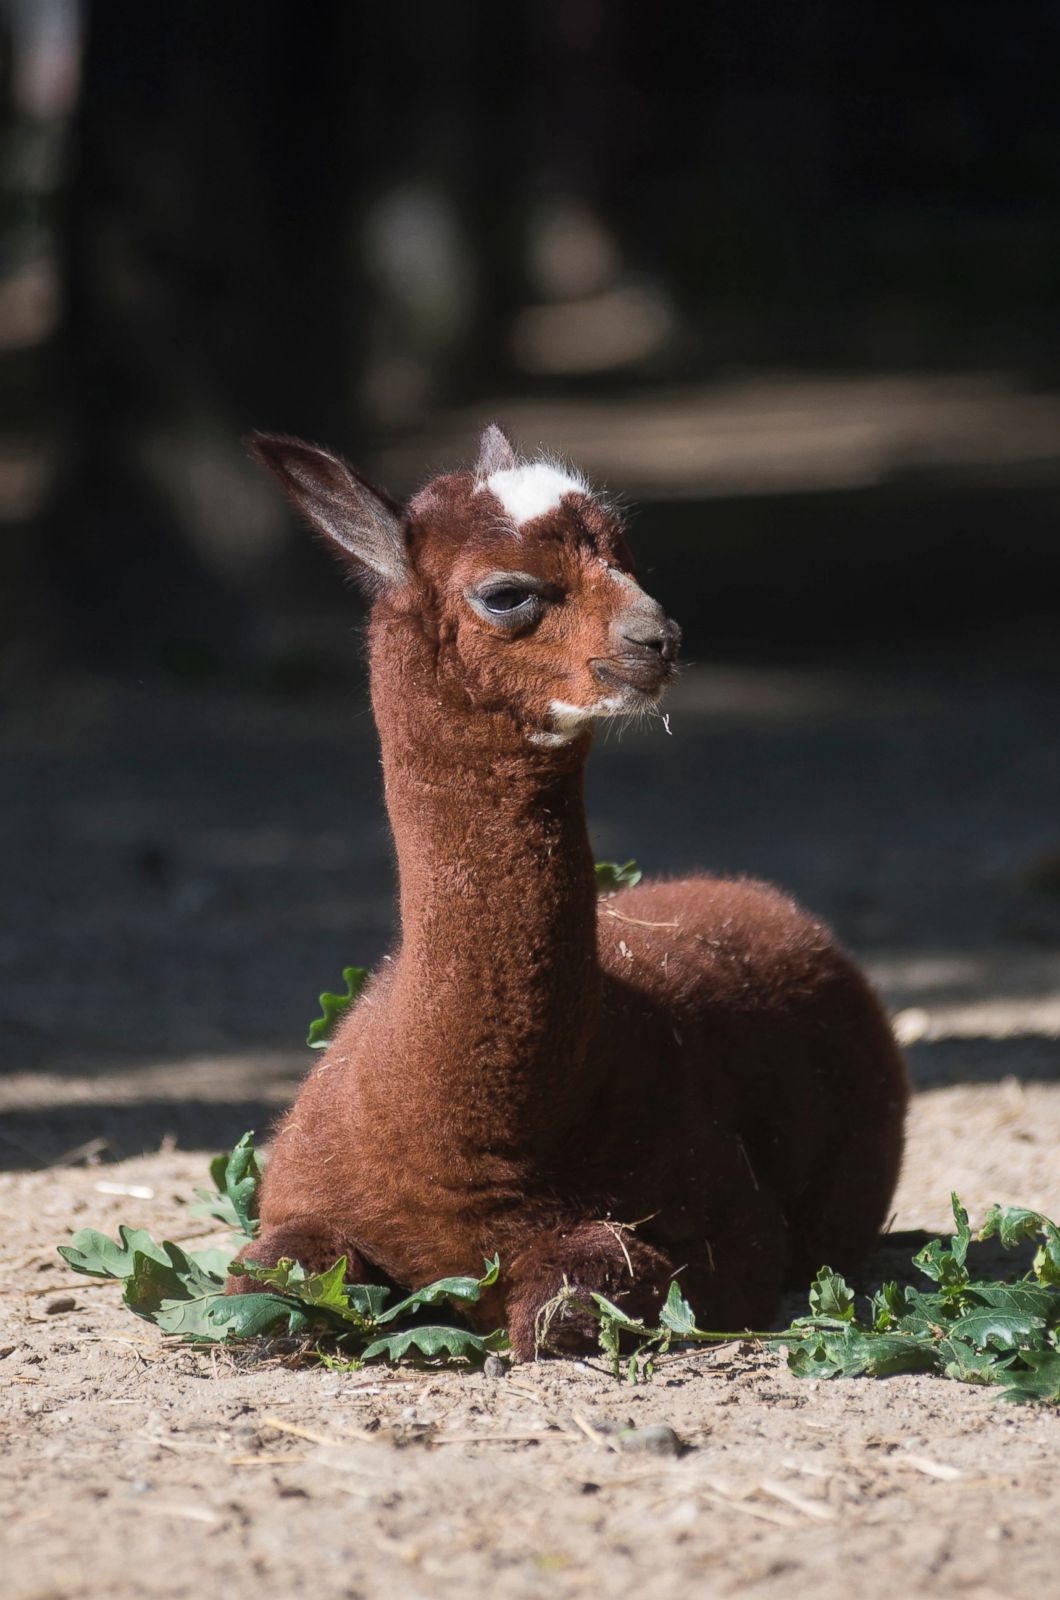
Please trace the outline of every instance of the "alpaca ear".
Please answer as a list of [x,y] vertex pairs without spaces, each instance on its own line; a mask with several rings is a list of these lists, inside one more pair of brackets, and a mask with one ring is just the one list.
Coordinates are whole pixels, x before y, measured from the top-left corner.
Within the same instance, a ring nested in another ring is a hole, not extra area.
[[516,464],[516,453],[511,440],[496,422],[490,422],[481,435],[479,460],[476,469],[476,476],[484,479],[496,472],[510,470]]
[[252,455],[276,477],[287,496],[312,526],[334,543],[341,551],[389,585],[401,584],[409,575],[401,510],[387,495],[371,486],[339,457],[319,447],[286,437],[256,434],[247,441]]

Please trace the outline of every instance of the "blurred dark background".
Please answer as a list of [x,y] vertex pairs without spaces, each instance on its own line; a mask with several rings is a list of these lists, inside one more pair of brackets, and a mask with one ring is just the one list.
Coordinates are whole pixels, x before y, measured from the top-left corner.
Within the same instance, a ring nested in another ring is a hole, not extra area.
[[[935,1074],[1055,1073],[1060,815],[1056,746],[1060,476],[1060,7],[1052,0],[907,8],[822,1],[793,8],[731,0],[649,13],[629,0],[540,0],[503,7],[278,0],[0,0],[0,646],[6,753],[0,786],[6,879],[0,958],[10,1131],[0,1161],[49,1160],[100,1127],[119,1152],[169,1131],[215,1144],[259,1107],[273,1060],[275,1101],[286,1095],[313,995],[349,960],[376,960],[392,932],[390,870],[352,597],[247,460],[241,438],[256,426],[328,441],[399,494],[474,454],[481,423],[496,415],[528,450],[557,449],[629,501],[644,580],[681,620],[692,669],[674,700],[674,740],[611,742],[595,760],[592,795],[598,848],[673,871],[700,864],[777,876],[833,920],[869,963]],[[1023,1024],[973,1010],[1026,1002]]]

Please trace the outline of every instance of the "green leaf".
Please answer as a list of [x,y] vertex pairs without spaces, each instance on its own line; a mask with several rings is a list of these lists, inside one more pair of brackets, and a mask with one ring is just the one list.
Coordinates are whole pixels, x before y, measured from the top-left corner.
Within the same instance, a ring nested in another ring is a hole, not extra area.
[[873,1328],[879,1332],[887,1331],[906,1311],[905,1291],[895,1280],[883,1284],[871,1297],[870,1306]]
[[356,1317],[363,1318],[366,1323],[373,1324],[378,1322],[391,1292],[388,1287],[376,1285],[345,1284],[345,1293],[350,1311]]
[[[834,1377],[854,1377],[864,1374],[877,1377],[935,1369],[938,1359],[932,1347],[915,1338],[892,1334],[879,1334],[850,1325],[824,1329],[788,1350],[788,1367],[799,1376]],[[789,1342],[784,1335],[778,1335],[776,1342],[781,1345]]]
[[885,1332],[907,1314],[909,1308],[906,1289],[894,1281],[886,1282],[872,1297],[871,1304],[874,1331]]
[[212,1339],[220,1337],[217,1327],[208,1317],[208,1309],[223,1297],[223,1282],[197,1266],[178,1245],[167,1243],[163,1246],[164,1260],[136,1252],[133,1269],[126,1279],[124,1303],[138,1315],[155,1323],[166,1332]]
[[935,1348],[919,1341],[895,1335],[873,1336],[862,1334],[858,1345],[851,1350],[851,1358],[859,1361],[859,1370],[870,1376],[879,1378],[905,1374],[938,1370],[938,1357]]
[[232,1336],[253,1337],[279,1326],[295,1331],[309,1323],[299,1306],[277,1296],[256,1294],[225,1296],[223,1279],[205,1270],[178,1246],[167,1241],[162,1247],[164,1260],[136,1252],[132,1271],[127,1277],[123,1300],[134,1313],[154,1323],[166,1333],[197,1340],[220,1341]]
[[380,1314],[377,1319],[380,1325],[388,1324],[402,1317],[411,1315],[426,1306],[432,1306],[444,1299],[465,1303],[476,1303],[480,1298],[482,1290],[496,1283],[500,1270],[499,1255],[485,1261],[486,1270],[485,1275],[478,1279],[461,1275],[442,1279],[416,1290],[405,1299]]
[[914,1265],[929,1278],[938,1283],[941,1288],[951,1292],[959,1291],[967,1282],[968,1274],[962,1260],[938,1238],[930,1241],[913,1259]]
[[189,1215],[198,1218],[211,1218],[237,1233],[242,1233],[242,1225],[227,1194],[198,1187],[192,1192],[198,1197],[197,1202],[189,1207]]
[[258,1197],[261,1179],[261,1169],[255,1152],[253,1132],[246,1132],[232,1151],[226,1163],[224,1175],[224,1190],[230,1200],[242,1232],[249,1237],[254,1237],[258,1230]]
[[318,1349],[315,1353],[323,1366],[329,1371],[344,1373],[360,1372],[365,1365],[361,1358],[350,1358],[335,1356],[322,1349]]
[[1060,1288],[1060,1230],[1051,1223],[1046,1228],[1046,1243],[1040,1245],[1034,1254],[1033,1271],[1039,1283],[1047,1283],[1054,1288]]
[[499,1256],[486,1262],[486,1273],[480,1278],[459,1276],[442,1279],[421,1288],[391,1307],[384,1309],[390,1292],[386,1287],[375,1285],[348,1285],[344,1281],[348,1261],[343,1256],[326,1273],[308,1274],[298,1263],[284,1257],[275,1267],[265,1267],[246,1259],[243,1266],[248,1275],[314,1307],[328,1311],[342,1319],[364,1329],[390,1324],[444,1300],[473,1303],[480,1299],[482,1289],[492,1286],[498,1279],[500,1268]]
[[998,1382],[1005,1386],[1002,1398],[1016,1402],[1037,1401],[1060,1406],[1060,1351],[1055,1350],[1029,1351],[1020,1352],[1020,1359],[1032,1370],[1028,1371],[1010,1368],[999,1376]]
[[1018,1345],[1044,1342],[1046,1323],[1039,1317],[1016,1312],[986,1308],[965,1311],[949,1330],[952,1337],[964,1340],[982,1351],[991,1343],[1004,1348],[1014,1348]]
[[297,1335],[308,1332],[313,1326],[313,1320],[297,1303],[277,1295],[256,1293],[222,1296],[205,1307],[206,1316],[215,1330],[212,1336],[224,1340],[257,1338],[269,1334],[284,1333]]
[[[637,1345],[625,1364],[627,1381],[634,1383],[650,1376],[653,1369],[653,1357],[669,1349],[673,1331],[666,1322],[659,1329],[651,1329],[643,1322],[628,1316],[620,1307],[598,1292],[591,1292],[586,1302],[573,1301],[576,1306],[597,1318],[601,1350],[609,1358],[615,1378],[622,1376],[623,1365],[621,1350],[623,1335],[632,1336]],[[675,1317],[692,1316],[691,1309],[679,1294],[675,1297],[673,1291],[676,1286],[672,1285],[663,1316],[671,1309]]]
[[393,1333],[368,1345],[361,1354],[361,1359],[366,1361],[382,1357],[391,1361],[400,1361],[414,1351],[426,1359],[435,1359],[443,1355],[453,1358],[463,1358],[476,1362],[481,1361],[488,1354],[508,1348],[507,1334],[502,1330],[483,1336],[461,1328],[427,1325]]
[[1025,1239],[1032,1239],[1040,1234],[1044,1241],[1039,1247],[1034,1258],[1032,1271],[1040,1284],[1060,1287],[1060,1227],[1042,1214],[1019,1206],[1003,1206],[995,1204],[990,1209],[977,1237],[982,1240],[997,1235],[1005,1248],[1013,1248]]
[[[838,1333],[828,1334],[821,1332],[816,1337],[800,1338],[795,1344],[788,1346],[787,1363],[790,1370],[800,1377],[831,1378],[839,1375],[842,1367],[842,1360],[836,1352],[834,1342],[839,1337]],[[775,1346],[784,1347],[788,1342],[783,1338],[778,1338]]]
[[996,1204],[989,1208],[984,1223],[977,1236],[979,1240],[985,1240],[997,1235],[1004,1248],[1014,1248],[1024,1239],[1033,1239],[1048,1221],[1040,1213],[1018,1206],[1004,1206]]
[[828,1317],[843,1322],[851,1322],[854,1317],[854,1294],[840,1274],[833,1272],[828,1266],[823,1266],[811,1284],[809,1302],[811,1318]]
[[1022,1281],[1011,1283],[985,1281],[968,1283],[964,1296],[966,1304],[975,1304],[1029,1314],[1050,1323],[1060,1320],[1060,1295],[1053,1288],[1037,1283]]
[[344,995],[325,991],[319,995],[319,1002],[322,1008],[322,1015],[311,1023],[308,1032],[306,1042],[311,1048],[318,1049],[327,1048],[336,1023],[357,1000],[368,976],[368,969],[351,965],[343,969],[342,974],[346,987]]
[[212,1217],[245,1236],[254,1238],[258,1231],[258,1199],[262,1172],[255,1149],[253,1132],[246,1132],[228,1156],[218,1156],[211,1162],[210,1173],[217,1190],[195,1189],[201,1203],[190,1208],[190,1215]]
[[666,1301],[660,1313],[660,1323],[679,1338],[693,1338],[699,1331],[696,1325],[695,1316],[689,1303],[683,1296],[676,1281],[672,1280]]
[[343,1255],[326,1272],[309,1274],[298,1262],[284,1257],[272,1268],[245,1259],[241,1267],[247,1275],[314,1309],[324,1311],[361,1330],[374,1329],[390,1293],[386,1287],[377,1285],[348,1285],[344,1282],[348,1259]]
[[189,1253],[190,1258],[198,1268],[222,1280],[227,1276],[236,1252],[234,1248],[215,1247]]
[[620,1331],[632,1333],[641,1336],[650,1336],[652,1332],[643,1322],[630,1317],[617,1305],[598,1292],[591,1292],[589,1298],[597,1313]]
[[946,1338],[940,1341],[938,1347],[939,1356],[943,1363],[943,1375],[964,1382],[990,1384],[1002,1381],[1001,1374],[1017,1357],[1015,1352],[1004,1354],[993,1348],[980,1351],[959,1339]]
[[225,1186],[225,1175],[230,1153],[226,1152],[212,1158],[209,1165],[209,1175],[215,1191],[223,1191]]
[[86,1275],[125,1280],[133,1273],[137,1254],[168,1266],[169,1262],[162,1246],[158,1245],[146,1231],[119,1225],[119,1243],[93,1229],[81,1230],[73,1235],[69,1245],[58,1247],[58,1252],[73,1270]]
[[600,862],[595,864],[596,885],[599,894],[611,893],[620,889],[634,887],[642,880],[643,874],[637,867],[634,859],[624,863]]
[[930,1339],[941,1333],[962,1310],[962,1302],[954,1292],[926,1293],[911,1287],[905,1290],[905,1310],[897,1320],[894,1331]]
[[957,1228],[951,1242],[951,1252],[958,1266],[963,1268],[966,1262],[967,1252],[971,1239],[971,1233],[967,1212],[956,1193],[951,1191],[951,1206]]
[[1032,1269],[1040,1284],[1056,1287],[1060,1287],[1060,1230],[1047,1219],[1043,1219],[1044,1242],[1038,1249],[1034,1258]]

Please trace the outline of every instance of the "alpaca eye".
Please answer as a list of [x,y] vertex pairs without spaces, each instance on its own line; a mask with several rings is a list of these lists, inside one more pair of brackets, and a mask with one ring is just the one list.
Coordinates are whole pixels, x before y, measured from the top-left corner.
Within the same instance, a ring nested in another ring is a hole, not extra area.
[[531,575],[498,572],[489,576],[478,586],[464,590],[465,599],[481,619],[513,636],[518,635],[534,627],[544,614],[547,604],[562,597],[557,590]]
[[539,597],[534,591],[513,586],[507,586],[486,592],[481,595],[482,603],[489,612],[496,614],[508,614],[519,610],[537,601]]

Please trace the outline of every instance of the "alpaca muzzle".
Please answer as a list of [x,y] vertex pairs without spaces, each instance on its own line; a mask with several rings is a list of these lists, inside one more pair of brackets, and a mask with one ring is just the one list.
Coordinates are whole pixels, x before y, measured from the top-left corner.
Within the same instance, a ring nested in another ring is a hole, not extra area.
[[594,676],[607,687],[631,687],[648,694],[658,694],[674,678],[681,637],[680,628],[665,613],[658,603],[645,597],[646,603],[630,608],[615,619],[611,630],[614,652],[606,657],[595,658],[588,663]]
[[659,655],[646,652],[628,652],[620,655],[590,660],[589,667],[597,681],[607,689],[624,688],[634,689],[648,695],[658,695],[677,675],[672,663],[664,661]]

